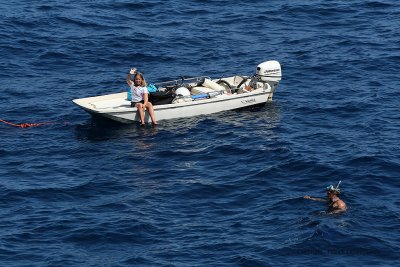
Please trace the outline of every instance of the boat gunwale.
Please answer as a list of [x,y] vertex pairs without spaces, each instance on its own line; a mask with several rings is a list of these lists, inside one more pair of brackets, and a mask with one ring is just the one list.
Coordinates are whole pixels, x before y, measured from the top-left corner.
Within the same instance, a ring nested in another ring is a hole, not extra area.
[[[183,108],[200,105],[211,104],[235,100],[243,98],[256,97],[254,96],[264,95],[269,93],[273,93],[272,91],[268,91],[261,89],[262,91],[255,90],[251,92],[236,95],[232,95],[225,97],[217,97],[205,99],[190,101],[178,103],[174,103],[161,105],[154,105],[154,111],[168,110],[171,109]],[[119,106],[118,111],[113,107],[111,111],[110,108],[100,110],[96,108],[92,109],[87,107],[85,109],[92,112],[99,114],[106,114],[104,113],[110,114],[115,113],[134,112],[138,111],[136,107],[131,107],[128,104],[123,106]],[[81,105],[74,103],[81,107],[85,107]],[[268,101],[266,97],[266,102]]]

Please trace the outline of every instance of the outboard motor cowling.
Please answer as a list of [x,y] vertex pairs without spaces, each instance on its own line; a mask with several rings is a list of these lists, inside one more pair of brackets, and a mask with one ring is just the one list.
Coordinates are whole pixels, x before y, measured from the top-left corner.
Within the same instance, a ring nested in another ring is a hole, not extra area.
[[276,82],[278,83],[281,79],[282,74],[281,67],[279,62],[274,60],[269,60],[271,61],[266,61],[258,65],[256,71],[256,75],[260,81],[265,82]]
[[282,75],[281,66],[279,62],[275,60],[270,60],[262,63],[257,66],[256,73],[253,77],[250,83],[253,89],[263,88],[264,92],[269,92],[267,101],[271,101],[274,93],[278,85],[281,80]]

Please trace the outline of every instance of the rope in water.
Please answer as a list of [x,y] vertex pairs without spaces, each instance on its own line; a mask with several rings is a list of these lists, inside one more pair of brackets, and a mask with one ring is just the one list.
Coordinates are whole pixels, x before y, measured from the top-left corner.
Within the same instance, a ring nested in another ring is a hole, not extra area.
[[53,124],[58,124],[55,122],[50,122],[34,123],[26,123],[16,124],[0,119],[0,122],[2,122],[8,125],[15,127],[26,128],[31,127],[35,127],[44,125]]

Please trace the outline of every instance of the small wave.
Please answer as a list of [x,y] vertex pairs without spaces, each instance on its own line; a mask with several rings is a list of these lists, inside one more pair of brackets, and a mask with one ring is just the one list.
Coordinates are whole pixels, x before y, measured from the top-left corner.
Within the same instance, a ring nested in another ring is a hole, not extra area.
[[156,7],[161,8],[164,3],[159,1],[154,2],[150,2],[146,1],[147,2],[128,3],[120,2],[122,3],[114,2],[105,6],[101,6],[103,5],[97,3],[95,4],[91,4],[96,7],[98,6],[102,7],[106,7],[112,10],[125,10],[129,11],[148,10],[152,10],[152,8]]
[[39,59],[43,60],[46,59],[56,60],[63,59],[68,59],[70,58],[68,54],[58,51],[47,51],[39,55]]
[[362,11],[364,8],[371,9],[369,8],[376,9],[383,9],[387,10],[393,7],[394,5],[388,2],[378,1],[369,1],[365,2],[362,2],[355,5],[356,8],[357,6],[357,9],[361,9]]
[[[130,226],[125,227],[121,225],[120,226],[121,222],[117,221],[113,225],[103,224],[98,225],[93,228],[88,227],[73,231],[72,233],[69,233],[62,239],[66,242],[71,242],[82,245],[95,245],[101,242],[105,242],[109,244],[121,244],[125,243],[134,244],[148,244],[154,242],[154,238],[161,233],[158,228],[148,223],[139,223],[129,222]],[[117,226],[118,230],[115,231],[111,230]]]
[[105,25],[101,25],[97,22],[89,21],[86,20],[86,22],[82,17],[82,19],[67,17],[63,16],[59,16],[58,19],[62,24],[69,24],[74,25],[79,27],[88,28],[103,28],[104,26]]
[[40,188],[12,189],[8,189],[3,197],[9,202],[13,202],[24,201],[28,199],[39,199],[43,201],[67,201],[74,198],[78,199],[89,199],[100,193],[104,195],[113,194],[114,190],[118,191],[126,187],[111,181],[104,181],[89,181],[85,183],[75,186],[68,186],[56,188],[54,187]]
[[45,5],[41,5],[37,7],[37,10],[42,11],[46,11],[44,12],[50,11],[56,9],[57,9],[57,8],[51,5],[49,5],[43,4]]
[[261,258],[257,259],[257,256],[251,255],[247,255],[243,256],[237,255],[239,256],[234,256],[233,259],[235,265],[246,267],[246,266],[251,267],[258,267],[273,266],[268,264],[267,264],[264,259]]

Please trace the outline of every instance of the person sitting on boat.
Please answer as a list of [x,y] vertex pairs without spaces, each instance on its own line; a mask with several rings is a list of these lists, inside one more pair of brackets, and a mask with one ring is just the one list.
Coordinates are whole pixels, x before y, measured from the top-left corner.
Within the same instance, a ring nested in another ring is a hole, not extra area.
[[[136,107],[139,113],[141,125],[144,125],[144,113],[147,107],[148,111],[153,124],[158,124],[155,118],[153,104],[147,100],[149,100],[149,95],[148,90],[146,86],[147,85],[143,75],[139,72],[136,72],[136,68],[132,68],[128,74],[127,78],[127,82],[131,89],[131,93],[132,97],[131,104],[132,107]],[[134,81],[131,80],[131,75],[134,75]]]
[[326,202],[328,203],[328,209],[329,213],[334,213],[343,212],[347,210],[347,206],[344,201],[339,198],[340,193],[341,195],[341,190],[338,188],[341,182],[340,180],[336,187],[335,188],[332,184],[326,188],[327,198],[328,199],[316,198],[307,195],[303,198],[308,199],[315,201]]

